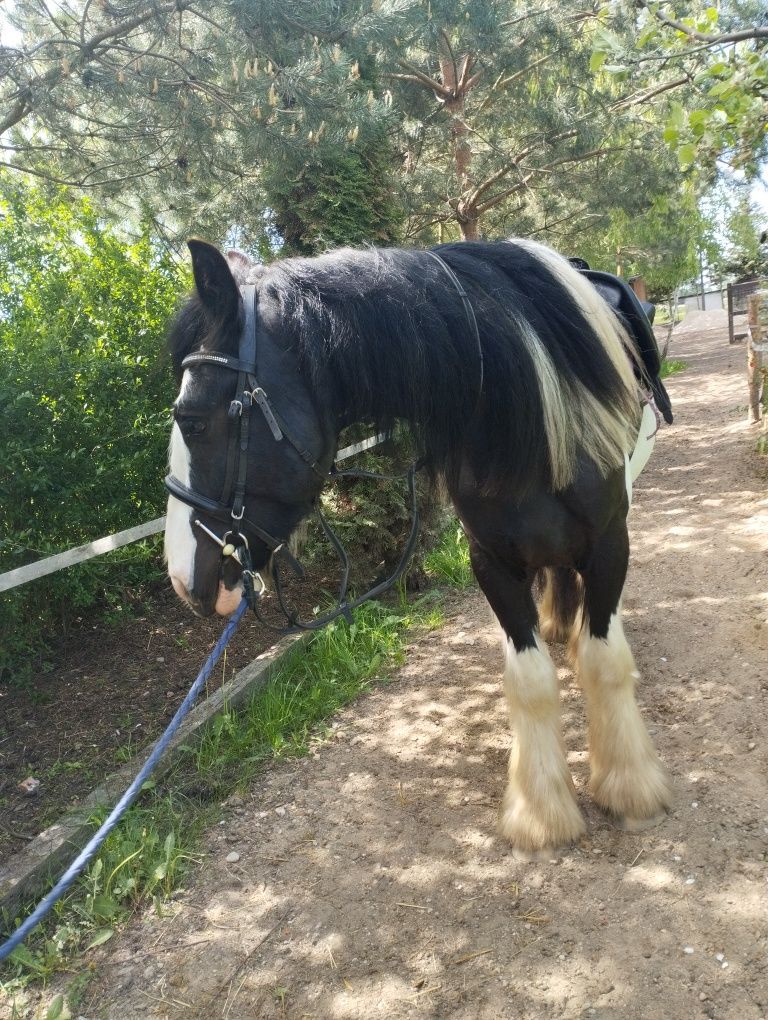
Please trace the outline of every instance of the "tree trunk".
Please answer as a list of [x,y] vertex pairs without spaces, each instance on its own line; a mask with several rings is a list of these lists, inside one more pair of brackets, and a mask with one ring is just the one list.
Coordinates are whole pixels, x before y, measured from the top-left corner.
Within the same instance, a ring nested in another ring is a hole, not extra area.
[[[443,85],[450,90],[451,98],[444,100],[444,107],[449,116],[449,126],[452,142],[452,151],[459,195],[464,196],[470,191],[470,166],[472,158],[472,149],[468,138],[469,130],[465,121],[465,104],[466,92],[465,83],[471,59],[468,54],[463,57],[458,68],[454,55],[442,36],[439,42],[439,60]],[[479,214],[476,209],[463,209],[461,197],[456,207],[456,216],[463,240],[479,240]]]
[[457,217],[461,231],[462,240],[469,241],[475,241],[480,240],[480,215],[474,210]]

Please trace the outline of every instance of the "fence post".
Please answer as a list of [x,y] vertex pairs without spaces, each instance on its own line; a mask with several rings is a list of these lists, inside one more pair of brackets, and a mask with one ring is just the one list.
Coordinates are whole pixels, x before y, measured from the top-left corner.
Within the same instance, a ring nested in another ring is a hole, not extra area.
[[728,327],[729,335],[729,344],[734,344],[733,309],[733,286],[730,282],[727,286]]

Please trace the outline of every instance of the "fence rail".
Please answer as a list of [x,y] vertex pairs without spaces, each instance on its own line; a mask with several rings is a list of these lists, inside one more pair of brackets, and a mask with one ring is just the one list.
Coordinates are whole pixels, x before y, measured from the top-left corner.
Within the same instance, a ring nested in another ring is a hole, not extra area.
[[766,280],[758,279],[741,283],[728,284],[727,291],[727,302],[729,337],[729,343],[734,343],[745,338],[747,333],[746,321],[743,323],[737,332],[735,321],[735,316],[746,316],[748,309],[749,295],[766,286]]
[[[0,575],[0,593],[4,592],[79,563],[83,562],[164,531],[166,519],[164,516],[148,522],[96,540],[11,570]],[[340,462],[380,444],[390,437],[387,433],[381,433],[344,448],[337,453],[336,462]]]

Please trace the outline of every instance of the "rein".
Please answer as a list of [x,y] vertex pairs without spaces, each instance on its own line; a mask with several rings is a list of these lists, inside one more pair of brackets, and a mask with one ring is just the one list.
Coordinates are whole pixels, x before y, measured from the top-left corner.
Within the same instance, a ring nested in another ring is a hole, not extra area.
[[[329,473],[323,472],[315,459],[294,436],[258,381],[256,354],[256,286],[247,285],[242,288],[244,318],[237,358],[220,353],[199,352],[187,355],[181,363],[182,369],[202,364],[212,364],[237,373],[236,397],[231,401],[228,413],[229,433],[225,479],[220,498],[215,500],[189,487],[169,473],[163,482],[170,494],[189,506],[229,525],[222,537],[196,518],[193,523],[221,548],[222,559],[234,558],[242,568],[244,594],[249,606],[263,625],[280,634],[317,630],[342,615],[351,623],[351,610],[392,588],[404,572],[416,546],[420,524],[415,477],[424,464],[423,458],[415,462],[402,474],[380,474],[363,470],[338,471],[334,463]],[[401,478],[406,480],[411,503],[412,524],[404,549],[393,573],[362,595],[351,600],[347,598],[350,566],[345,548],[324,517],[317,502],[314,511],[322,531],[336,552],[342,567],[342,574],[335,608],[310,621],[300,621],[297,612],[286,605],[280,569],[280,559],[285,560],[297,577],[304,577],[305,571],[288,547],[288,540],[269,533],[245,515],[245,502],[251,417],[254,406],[260,410],[275,441],[286,441],[310,469],[324,482],[344,477],[389,480]],[[272,554],[272,572],[279,609],[287,622],[286,626],[276,626],[263,617],[261,603],[267,586],[259,572],[253,570],[248,540],[240,528],[246,528],[263,542]],[[482,395],[484,378],[483,353],[476,319],[467,295],[453,270],[434,251],[426,251],[447,272],[462,300],[466,316],[477,343],[479,355],[479,381],[478,404]]]

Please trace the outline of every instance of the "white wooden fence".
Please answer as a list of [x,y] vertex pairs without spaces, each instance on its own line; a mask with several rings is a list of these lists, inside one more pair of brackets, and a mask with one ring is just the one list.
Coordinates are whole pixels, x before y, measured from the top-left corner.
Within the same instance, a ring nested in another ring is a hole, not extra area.
[[[0,593],[4,592],[34,580],[156,534],[164,530],[166,520],[164,516],[154,520],[14,569],[0,575]],[[389,438],[388,434],[380,433],[360,442],[344,448],[337,453],[336,462],[340,462],[377,445]]]

